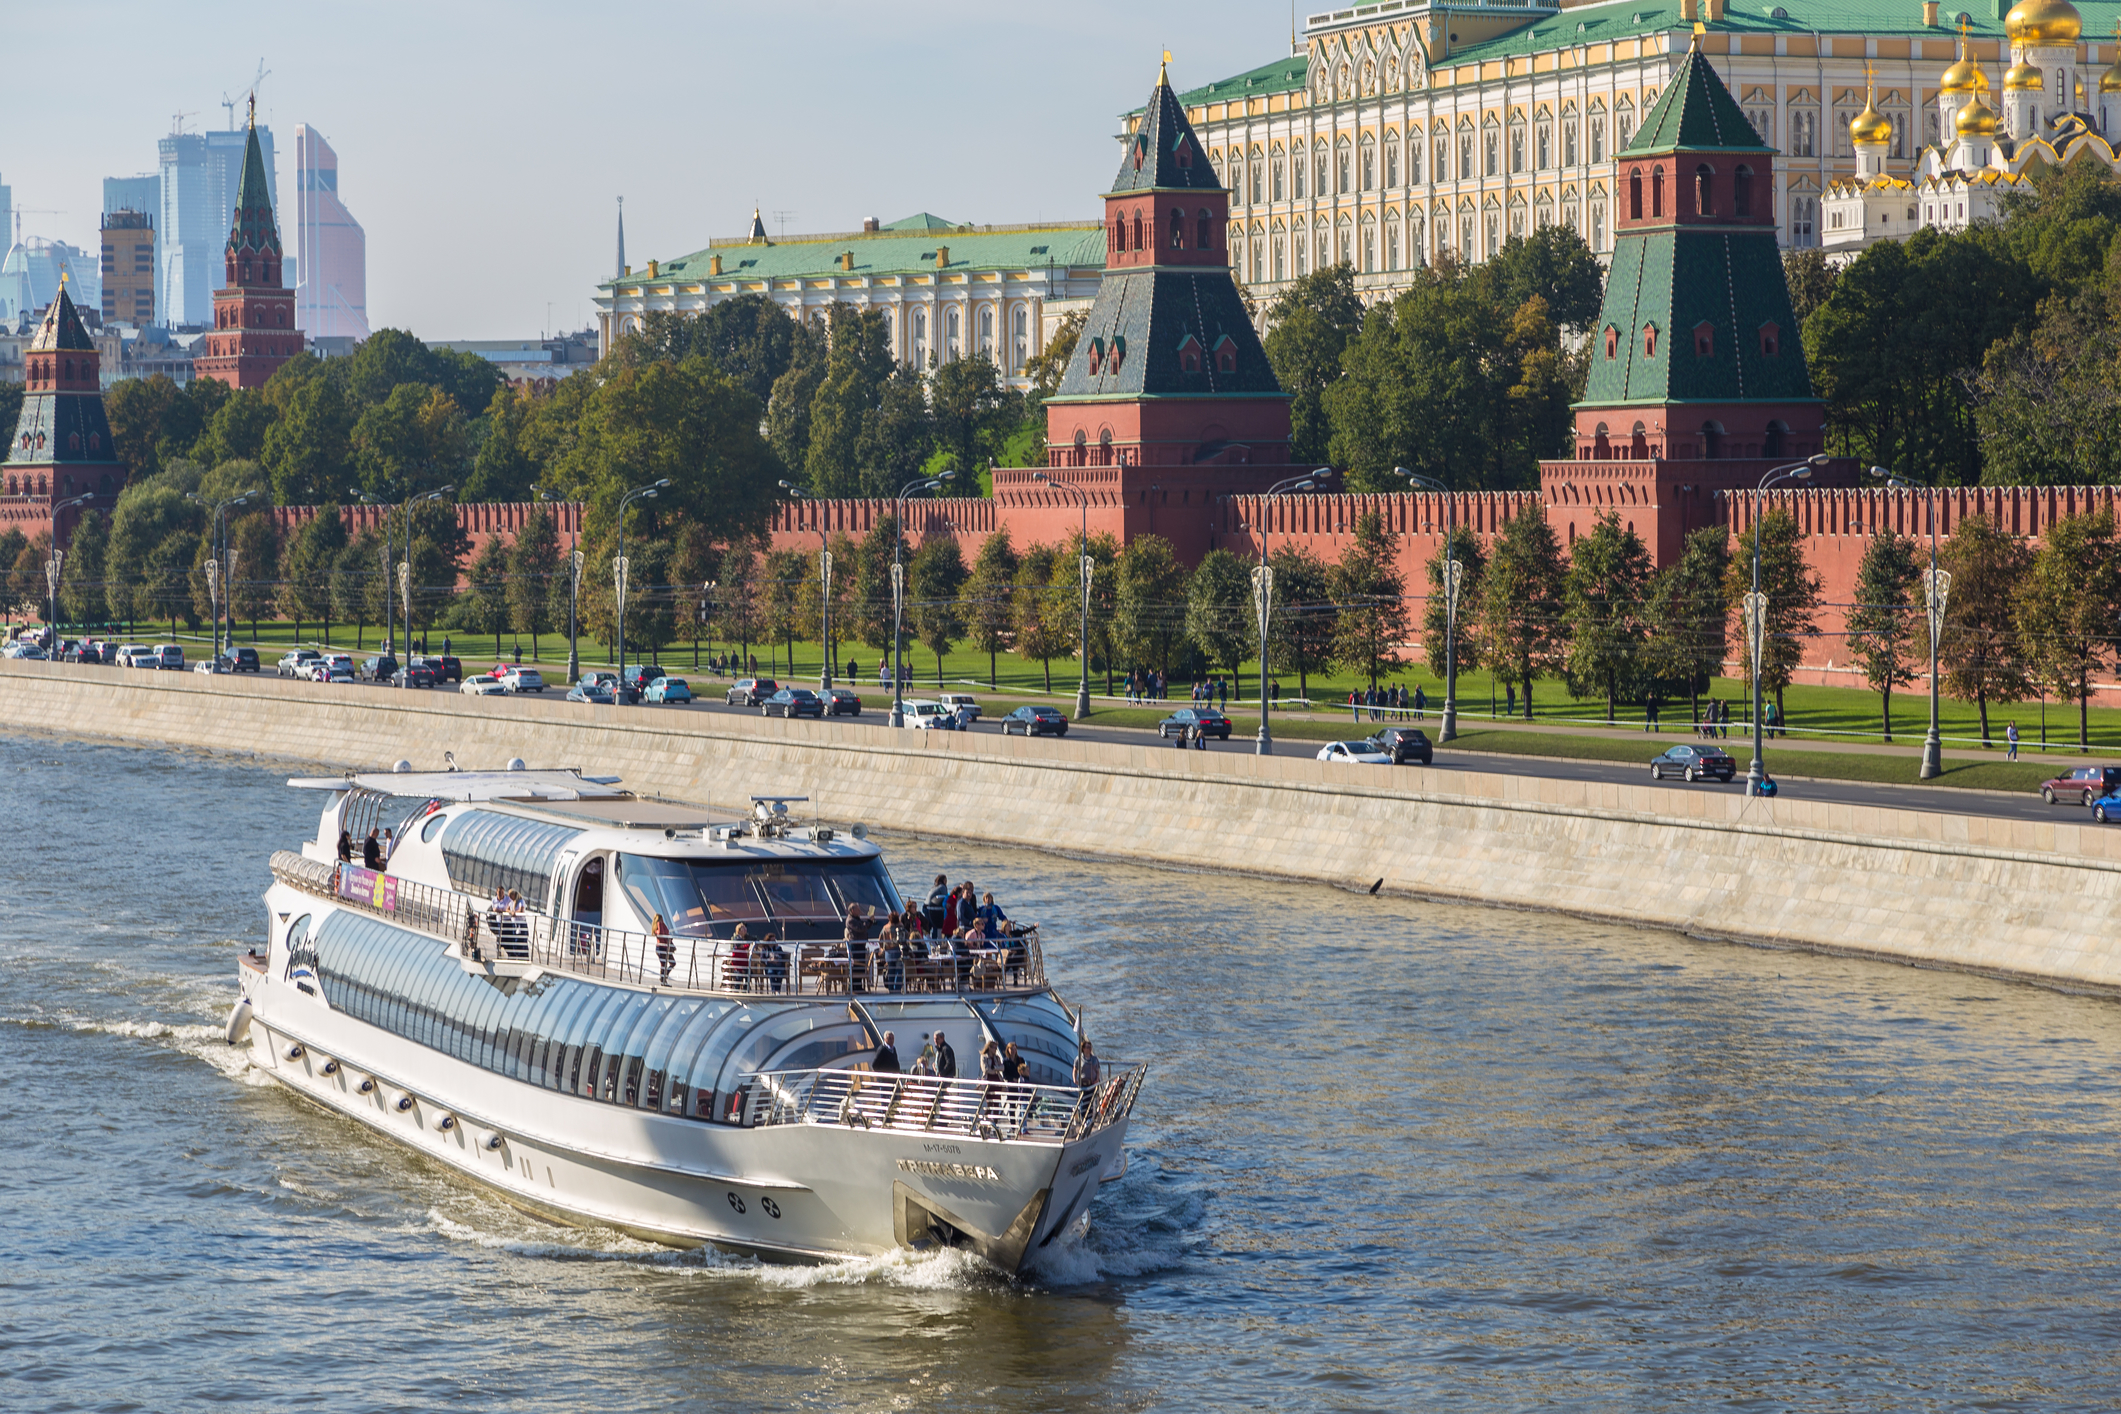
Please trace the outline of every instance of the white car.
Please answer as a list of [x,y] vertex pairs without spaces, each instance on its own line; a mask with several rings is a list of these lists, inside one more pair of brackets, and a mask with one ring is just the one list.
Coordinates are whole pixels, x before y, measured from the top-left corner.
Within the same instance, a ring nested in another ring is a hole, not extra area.
[[953,709],[939,701],[903,701],[903,724],[907,729],[924,730],[959,730],[958,719]]
[[210,658],[199,661],[193,665],[192,671],[199,674],[213,675],[229,673],[233,670],[226,661],[218,658]]
[[355,677],[355,669],[351,656],[342,654],[319,657],[311,660],[298,670],[299,676],[318,682],[353,682]]
[[307,666],[322,657],[320,653],[312,649],[296,649],[282,656],[276,666],[276,675],[283,677],[307,677]]
[[25,640],[8,644],[0,655],[10,659],[38,661],[46,660],[48,656],[40,646]]
[[547,687],[541,675],[536,669],[512,666],[499,675],[497,679],[509,693],[543,692]]
[[943,706],[957,714],[961,723],[968,724],[981,719],[982,711],[980,704],[972,694],[964,693],[942,693],[937,699]]
[[157,657],[158,666],[163,670],[182,671],[186,666],[184,651],[179,644],[161,644],[151,650]]
[[504,695],[509,691],[501,679],[491,674],[481,674],[465,678],[460,685],[460,693],[470,695]]
[[1389,766],[1393,764],[1391,755],[1378,749],[1374,742],[1367,741],[1343,741],[1329,744],[1317,753],[1316,760],[1351,764],[1382,765]]

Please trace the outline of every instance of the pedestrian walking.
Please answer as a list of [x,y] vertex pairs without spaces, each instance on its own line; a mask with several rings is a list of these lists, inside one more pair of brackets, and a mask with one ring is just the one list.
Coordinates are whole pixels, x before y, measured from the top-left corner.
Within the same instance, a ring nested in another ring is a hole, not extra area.
[[1659,699],[1652,695],[1645,699],[1645,733],[1660,733]]
[[2007,761],[2016,761],[2018,757],[2020,738],[2020,732],[2017,724],[2014,720],[2008,723],[2006,732],[2007,748]]
[[1424,689],[1417,684],[1413,696],[1413,715],[1415,720],[1425,720],[1427,702]]
[[1514,717],[1516,710],[1516,697],[1514,683],[1508,683],[1506,687],[1506,700],[1505,715]]

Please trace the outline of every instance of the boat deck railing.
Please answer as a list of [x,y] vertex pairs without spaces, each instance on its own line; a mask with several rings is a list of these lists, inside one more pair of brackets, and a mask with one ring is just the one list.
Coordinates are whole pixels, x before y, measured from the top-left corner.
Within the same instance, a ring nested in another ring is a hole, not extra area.
[[961,956],[902,958],[895,967],[886,962],[881,941],[870,940],[851,958],[847,944],[828,941],[767,941],[653,935],[557,919],[541,913],[496,914],[484,898],[346,864],[325,863],[284,849],[272,855],[274,876],[293,887],[447,940],[473,961],[526,965],[594,978],[702,992],[782,995],[980,993],[1041,989],[1045,984],[1040,936],[1035,928]]
[[1109,1067],[1097,1085],[1083,1088],[834,1069],[764,1072],[745,1078],[743,1124],[754,1126],[804,1124],[928,1133],[1056,1145],[1066,1145],[1128,1117],[1147,1071],[1145,1065]]

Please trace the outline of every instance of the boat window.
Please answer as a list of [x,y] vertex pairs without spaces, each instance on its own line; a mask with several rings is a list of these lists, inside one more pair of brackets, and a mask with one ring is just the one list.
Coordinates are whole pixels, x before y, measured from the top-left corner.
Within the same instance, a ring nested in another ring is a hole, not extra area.
[[656,1033],[667,1024],[680,999],[673,996],[655,997],[639,1014],[625,1041],[615,1051],[616,1086],[609,1098],[622,1105],[637,1106],[642,1096],[646,1053]]
[[592,1035],[585,1049],[585,1057],[581,1072],[581,1093],[596,1098],[610,1099],[615,1089],[617,1062],[621,1055],[624,1042],[650,999],[647,993],[629,995],[625,1005],[608,1015],[599,1032]]
[[644,1077],[638,1103],[644,1109],[661,1110],[664,1106],[665,1080],[669,1057],[678,1037],[683,1034],[702,1004],[696,1000],[687,1000],[668,1011],[663,1021],[642,1050]]
[[690,1083],[697,1072],[696,1063],[697,1055],[706,1037],[739,1003],[716,999],[703,1002],[672,1046],[668,1068],[666,1108],[672,1112],[706,1116],[712,1108],[712,1089],[703,1092],[697,1105],[690,1102]]
[[620,858],[619,879],[644,920],[660,911],[676,935],[728,938],[740,923],[756,934],[769,925],[792,940],[838,938],[848,905],[859,904],[879,917],[902,906],[880,858],[741,859],[732,861],[676,860],[623,854]]
[[597,989],[583,984],[566,982],[556,991],[557,1001],[545,1027],[542,1042],[533,1050],[529,1078],[531,1082],[548,1089],[559,1088],[555,1080],[555,1070],[561,1059],[569,1031],[582,1008],[597,1004]]
[[772,1056],[789,1042],[811,1031],[817,1027],[818,1015],[816,1009],[806,1007],[796,1014],[783,1016],[752,1029],[728,1054],[722,1065],[716,1089],[723,1094],[734,1090],[742,1076],[759,1071],[767,1057]]
[[462,890],[488,896],[496,887],[517,891],[531,908],[542,912],[547,906],[552,868],[560,853],[583,834],[579,829],[475,810],[452,815],[442,831],[442,847],[450,879]]
[[[787,1016],[787,1008],[768,1005],[740,1004],[739,1008],[708,1033],[690,1067],[690,1081],[696,1092],[711,1096],[712,1118],[725,1119],[727,1086],[720,1082],[730,1054],[774,1018]],[[696,1100],[692,1111],[697,1116],[704,1113]]]
[[573,1018],[565,1042],[553,1067],[551,1082],[554,1089],[576,1094],[581,1093],[582,1059],[592,1036],[599,1034],[598,1029],[607,1013],[625,1004],[628,995],[617,989],[594,988],[590,1001]]
[[463,1036],[463,1056],[471,1063],[489,1068],[493,1066],[495,1042],[498,1038],[500,1019],[508,1007],[509,998],[480,977],[467,975],[474,989],[463,996],[459,1015]]
[[835,1025],[806,1035],[794,1046],[770,1057],[762,1068],[772,1070],[801,1070],[823,1068],[852,1054],[870,1051],[873,1047],[866,1029],[858,1025]]
[[431,817],[420,829],[420,838],[423,843],[431,843],[436,835],[446,823],[449,817],[439,814]]

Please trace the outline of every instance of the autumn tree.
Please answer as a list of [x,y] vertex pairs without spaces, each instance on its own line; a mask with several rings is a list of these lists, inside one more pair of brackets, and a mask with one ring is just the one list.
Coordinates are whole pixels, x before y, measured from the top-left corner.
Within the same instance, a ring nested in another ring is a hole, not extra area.
[[2088,703],[2102,673],[2110,668],[2121,631],[2121,559],[2117,554],[2115,515],[2111,509],[2065,518],[2049,526],[2016,597],[2016,621],[2020,640],[2035,675],[2056,697],[2075,701],[2079,709],[2079,746],[2088,750]]
[[1481,585],[1480,616],[1487,661],[1498,678],[1521,685],[1525,719],[1531,718],[1534,679],[1561,666],[1563,659],[1563,599],[1564,567],[1561,547],[1538,502],[1528,500],[1495,537]]
[[1333,645],[1333,661],[1365,678],[1374,690],[1380,677],[1404,665],[1400,649],[1411,633],[1404,580],[1397,567],[1397,539],[1385,531],[1381,514],[1373,510],[1357,516],[1354,535],[1328,577],[1336,610]]
[[1633,696],[1642,684],[1649,625],[1647,611],[1652,569],[1648,549],[1633,530],[1623,525],[1617,513],[1609,511],[1571,546],[1562,596],[1567,636],[1565,673],[1572,694],[1578,697],[1603,695],[1608,724],[1614,721],[1621,696]]
[[1882,739],[1892,741],[1891,697],[1895,688],[1917,680],[1913,658],[1914,622],[1910,609],[1922,571],[1914,541],[1885,527],[1872,537],[1858,568],[1854,602],[1846,618],[1849,653],[1864,670],[1868,684],[1881,695]]
[[[1982,741],[1990,742],[1989,703],[2022,701],[2032,690],[2017,619],[2018,591],[2030,567],[2031,556],[2023,544],[2002,530],[1994,518],[1976,515],[1962,518],[1939,549],[1939,565],[1952,575],[1946,615],[1937,644],[1942,690],[1952,697],[1977,704]],[[1918,623],[1917,651],[1927,657],[1930,646],[1926,613]]]
[[[1753,556],[1757,539],[1761,561],[1759,584],[1767,599],[1765,638],[1761,651],[1759,690],[1775,696],[1778,718],[1784,715],[1783,695],[1805,653],[1805,640],[1813,636],[1824,583],[1803,558],[1803,535],[1789,510],[1777,506],[1764,514],[1740,537],[1724,576],[1727,612],[1738,616],[1745,593],[1751,592]],[[1743,621],[1739,619],[1739,641],[1744,642]],[[1746,670],[1751,677],[1750,658]]]

